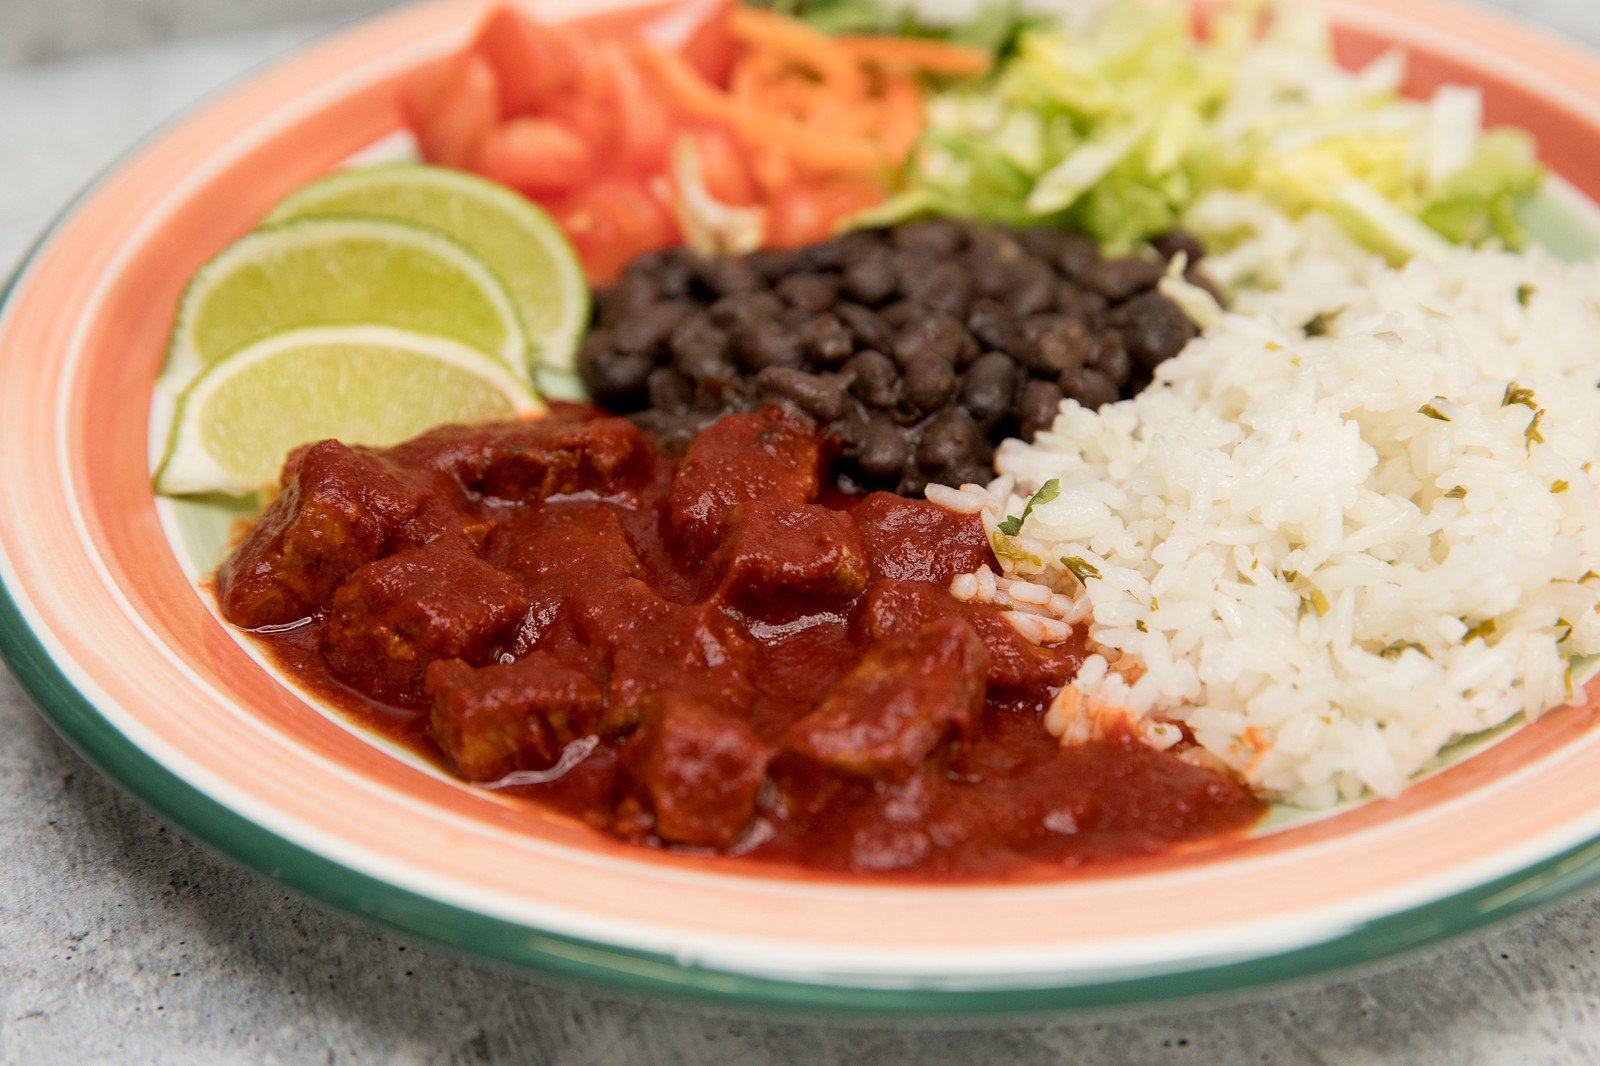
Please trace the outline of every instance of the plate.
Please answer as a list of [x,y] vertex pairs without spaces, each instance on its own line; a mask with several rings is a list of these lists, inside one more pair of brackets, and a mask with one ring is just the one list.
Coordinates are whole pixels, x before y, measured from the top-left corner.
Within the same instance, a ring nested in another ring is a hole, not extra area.
[[[470,953],[621,988],[772,1007],[905,1014],[1012,1012],[1156,1001],[1258,985],[1379,959],[1526,910],[1600,877],[1600,684],[1586,706],[1565,708],[1481,745],[1400,796],[1207,848],[1144,869],[1127,865],[1055,882],[961,887],[865,884],[629,847],[547,814],[464,786],[305,702],[218,621],[175,508],[153,499],[149,482],[150,399],[175,301],[189,274],[303,180],[388,141],[399,127],[395,88],[409,70],[465,43],[481,7],[449,1],[408,9],[354,29],[243,83],[160,133],[80,196],[11,280],[0,315],[0,566],[0,649],[48,718],[92,761],[178,826],[249,867],[342,908]],[[1492,16],[1440,2],[1347,0],[1333,5],[1342,58],[1357,63],[1396,43],[1411,52],[1410,89],[1422,92],[1447,79],[1483,86],[1489,120],[1531,129],[1560,181],[1529,212],[1534,231],[1565,256],[1600,252],[1600,173],[1589,165],[1600,144],[1600,61]],[[623,32],[652,10],[638,5],[567,2],[541,8],[551,18],[586,18],[598,32]]]

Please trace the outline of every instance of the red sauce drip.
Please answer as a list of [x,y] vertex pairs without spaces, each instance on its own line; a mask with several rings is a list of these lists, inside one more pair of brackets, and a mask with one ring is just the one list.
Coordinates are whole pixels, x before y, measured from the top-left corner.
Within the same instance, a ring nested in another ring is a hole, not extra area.
[[249,628],[296,681],[364,725],[462,774],[640,844],[750,857],[822,870],[939,879],[991,879],[1171,851],[1178,845],[1247,828],[1263,808],[1238,782],[1122,736],[1062,749],[1039,718],[1084,658],[1079,643],[1041,649],[1024,641],[993,607],[960,603],[947,594],[950,578],[993,560],[977,518],[882,493],[857,500],[829,494],[827,442],[775,411],[726,417],[700,435],[680,461],[662,455],[629,423],[570,410],[540,422],[442,430],[381,452],[324,442],[300,451],[286,469],[284,491],[218,574],[218,597],[228,618]]

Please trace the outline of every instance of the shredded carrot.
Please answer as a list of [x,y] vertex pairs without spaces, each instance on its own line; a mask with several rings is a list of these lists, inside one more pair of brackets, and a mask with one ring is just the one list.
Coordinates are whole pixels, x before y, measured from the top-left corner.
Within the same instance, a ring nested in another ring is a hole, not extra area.
[[690,114],[723,122],[732,127],[747,144],[769,143],[784,150],[799,167],[827,174],[871,174],[881,171],[888,163],[879,147],[861,138],[840,138],[809,129],[790,118],[764,113],[716,89],[705,80],[679,54],[647,48],[641,52],[670,96]]
[[862,61],[889,71],[904,73],[922,72],[955,76],[973,76],[987,71],[994,57],[988,50],[935,41],[884,36],[852,36],[830,39],[831,43]]
[[905,157],[921,134],[924,118],[922,94],[913,81],[904,77],[893,77],[884,79],[883,92],[883,112],[878,135],[888,157],[897,160]]
[[777,53],[797,64],[808,68],[852,95],[864,94],[864,78],[858,59],[839,44],[839,39],[826,35],[799,20],[740,5],[729,10],[729,29],[735,37],[751,47]]

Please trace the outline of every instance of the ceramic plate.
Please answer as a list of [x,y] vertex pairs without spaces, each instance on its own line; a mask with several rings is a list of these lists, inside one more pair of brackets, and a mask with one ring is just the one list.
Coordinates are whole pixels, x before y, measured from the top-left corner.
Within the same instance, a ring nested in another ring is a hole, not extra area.
[[[152,497],[149,480],[150,399],[176,297],[193,271],[299,183],[390,138],[399,127],[395,86],[410,69],[465,42],[479,6],[447,2],[405,10],[306,51],[210,103],[156,137],[81,197],[13,279],[0,321],[0,573],[0,648],[48,717],[93,761],[176,824],[244,864],[343,908],[480,955],[636,990],[665,991],[751,1004],[882,1012],[1012,1011],[1149,1001],[1255,985],[1383,957],[1537,905],[1600,875],[1600,738],[1593,706],[1565,708],[1479,745],[1392,802],[1373,802],[1312,821],[1281,819],[1254,835],[1150,867],[1016,886],[913,887],[855,884],[628,847],[555,817],[462,785],[311,705],[267,669],[214,615],[189,517]],[[1354,64],[1396,43],[1411,52],[1411,89],[1422,93],[1445,79],[1483,86],[1489,119],[1533,130],[1560,182],[1530,212],[1534,231],[1562,255],[1600,252],[1591,199],[1600,196],[1600,61],[1474,10],[1418,0],[1346,0],[1334,6],[1342,58]],[[544,10],[615,33],[639,21],[640,8],[570,4]]]

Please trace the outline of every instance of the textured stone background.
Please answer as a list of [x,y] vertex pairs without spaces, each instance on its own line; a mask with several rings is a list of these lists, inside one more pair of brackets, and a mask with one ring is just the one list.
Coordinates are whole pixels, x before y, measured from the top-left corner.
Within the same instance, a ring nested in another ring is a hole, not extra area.
[[[59,741],[9,675],[0,673],[0,1063],[109,1062],[247,1063],[316,1062],[629,1064],[946,1063],[1401,1063],[1600,1062],[1600,890],[1590,891],[1541,916],[1362,976],[1328,979],[1218,1005],[1192,1005],[1134,1015],[1053,1019],[938,1032],[722,1014],[660,1002],[630,1001],[482,966],[323,909],[227,864],[169,829],[105,781]],[[0,274],[17,259],[65,198],[139,134],[213,88],[327,28],[287,19],[313,11],[310,0],[253,5],[212,0],[0,0]],[[1600,7],[1591,0],[1504,1],[1499,5],[1600,46]],[[343,0],[332,10],[359,11],[374,4]]]

